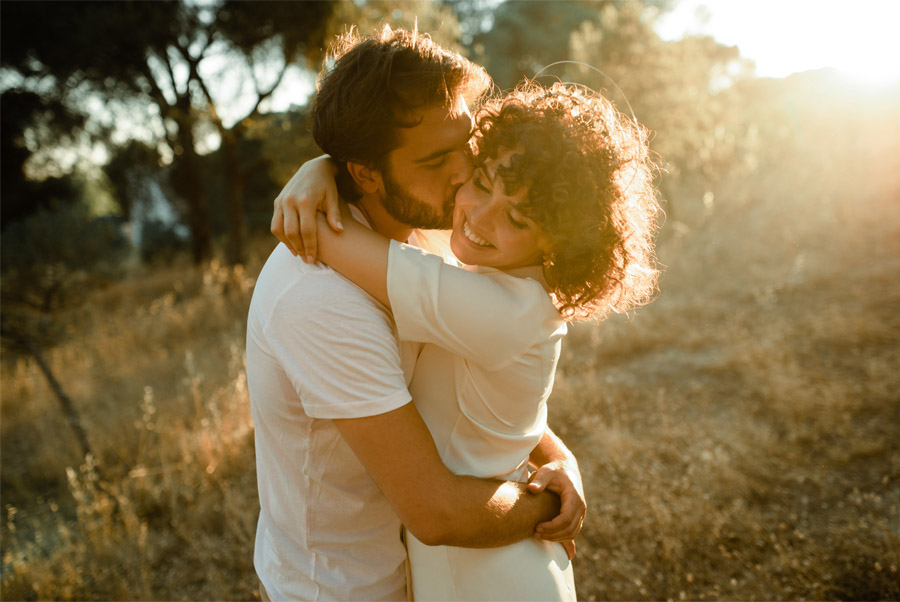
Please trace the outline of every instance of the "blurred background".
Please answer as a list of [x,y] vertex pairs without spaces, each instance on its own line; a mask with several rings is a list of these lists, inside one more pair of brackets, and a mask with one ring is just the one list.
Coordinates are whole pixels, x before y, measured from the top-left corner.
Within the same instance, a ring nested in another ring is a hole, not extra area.
[[532,0],[265,2],[18,2],[0,3],[1,254],[0,471],[3,599],[259,599],[251,555],[257,509],[252,433],[244,367],[245,318],[255,277],[276,241],[267,233],[273,199],[298,165],[320,153],[308,134],[307,107],[328,40],[352,24],[365,32],[386,23],[417,28],[486,67],[501,91],[528,77],[578,82],[595,87],[652,130],[661,170],[657,184],[666,212],[657,250],[666,267],[657,300],[633,314],[573,328],[566,341],[551,405],[551,424],[579,457],[590,507],[575,563],[579,599],[900,599],[900,111],[900,2]]

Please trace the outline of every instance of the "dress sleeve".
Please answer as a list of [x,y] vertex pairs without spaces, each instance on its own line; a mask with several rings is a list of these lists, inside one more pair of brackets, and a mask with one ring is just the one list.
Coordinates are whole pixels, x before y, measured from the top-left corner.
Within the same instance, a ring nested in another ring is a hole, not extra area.
[[309,416],[322,419],[355,418],[381,414],[398,408],[411,400],[402,368],[393,322],[386,309],[365,293],[338,275],[323,270],[285,291],[277,301],[263,332],[271,352],[285,371]]
[[515,277],[502,272],[476,273],[445,264],[439,257],[412,246],[392,241],[390,248],[387,279],[388,293],[400,339],[434,344],[488,369],[500,369],[537,342],[546,340],[549,335],[565,325],[542,286],[534,280]]

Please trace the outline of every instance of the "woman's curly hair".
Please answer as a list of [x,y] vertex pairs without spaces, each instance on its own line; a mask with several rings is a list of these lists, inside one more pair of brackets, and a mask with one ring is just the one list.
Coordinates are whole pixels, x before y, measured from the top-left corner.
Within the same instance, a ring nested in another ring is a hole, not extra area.
[[475,146],[477,166],[506,150],[514,152],[508,164],[497,169],[507,194],[514,195],[524,186],[528,196],[516,209],[536,223],[550,241],[552,252],[545,257],[544,275],[559,310],[567,320],[602,318],[612,312],[623,312],[648,302],[655,292],[659,271],[654,249],[660,208],[652,182],[655,167],[649,156],[647,129],[624,116],[603,96],[578,86],[557,83],[548,88],[532,83],[522,85],[503,97],[488,100],[476,114]]

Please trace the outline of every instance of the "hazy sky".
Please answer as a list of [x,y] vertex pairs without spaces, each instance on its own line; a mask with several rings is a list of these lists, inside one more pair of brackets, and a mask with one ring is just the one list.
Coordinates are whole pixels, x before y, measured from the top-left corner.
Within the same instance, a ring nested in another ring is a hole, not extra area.
[[[862,83],[900,82],[900,0],[680,0],[673,11],[660,19],[658,31],[665,39],[676,39],[692,33],[711,35],[724,44],[739,46],[742,55],[755,61],[757,75],[768,77],[784,77],[795,72],[834,66]],[[290,82],[280,88],[273,99],[273,108],[285,109],[291,104],[301,104],[313,90],[314,80],[312,74],[297,69],[286,77]]]
[[834,67],[859,80],[872,83],[897,82],[900,78],[900,0],[681,0],[672,13],[662,18],[658,30],[665,39],[679,38],[686,33],[710,34],[722,43],[739,46],[742,55],[755,61],[758,76],[783,77],[795,72],[828,67]]

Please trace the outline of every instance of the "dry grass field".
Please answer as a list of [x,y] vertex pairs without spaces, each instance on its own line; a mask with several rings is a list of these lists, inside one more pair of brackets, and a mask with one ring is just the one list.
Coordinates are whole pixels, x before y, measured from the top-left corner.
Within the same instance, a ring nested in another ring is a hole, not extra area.
[[[633,315],[573,328],[565,344],[551,408],[551,423],[580,459],[590,508],[575,560],[579,597],[586,600],[675,600],[900,599],[900,209],[900,126],[888,123],[884,132],[835,157],[810,144],[803,159],[716,187],[711,193],[683,191],[672,203],[659,250],[666,269],[658,299]],[[4,357],[2,368],[2,600],[258,600],[251,555],[257,509],[251,424],[243,362],[244,322],[254,277],[272,243],[261,237],[247,269],[173,267],[136,273],[93,294],[82,308],[62,317],[69,337],[49,354],[52,366],[82,414],[101,472],[78,457],[77,444],[37,366],[20,358]]]

